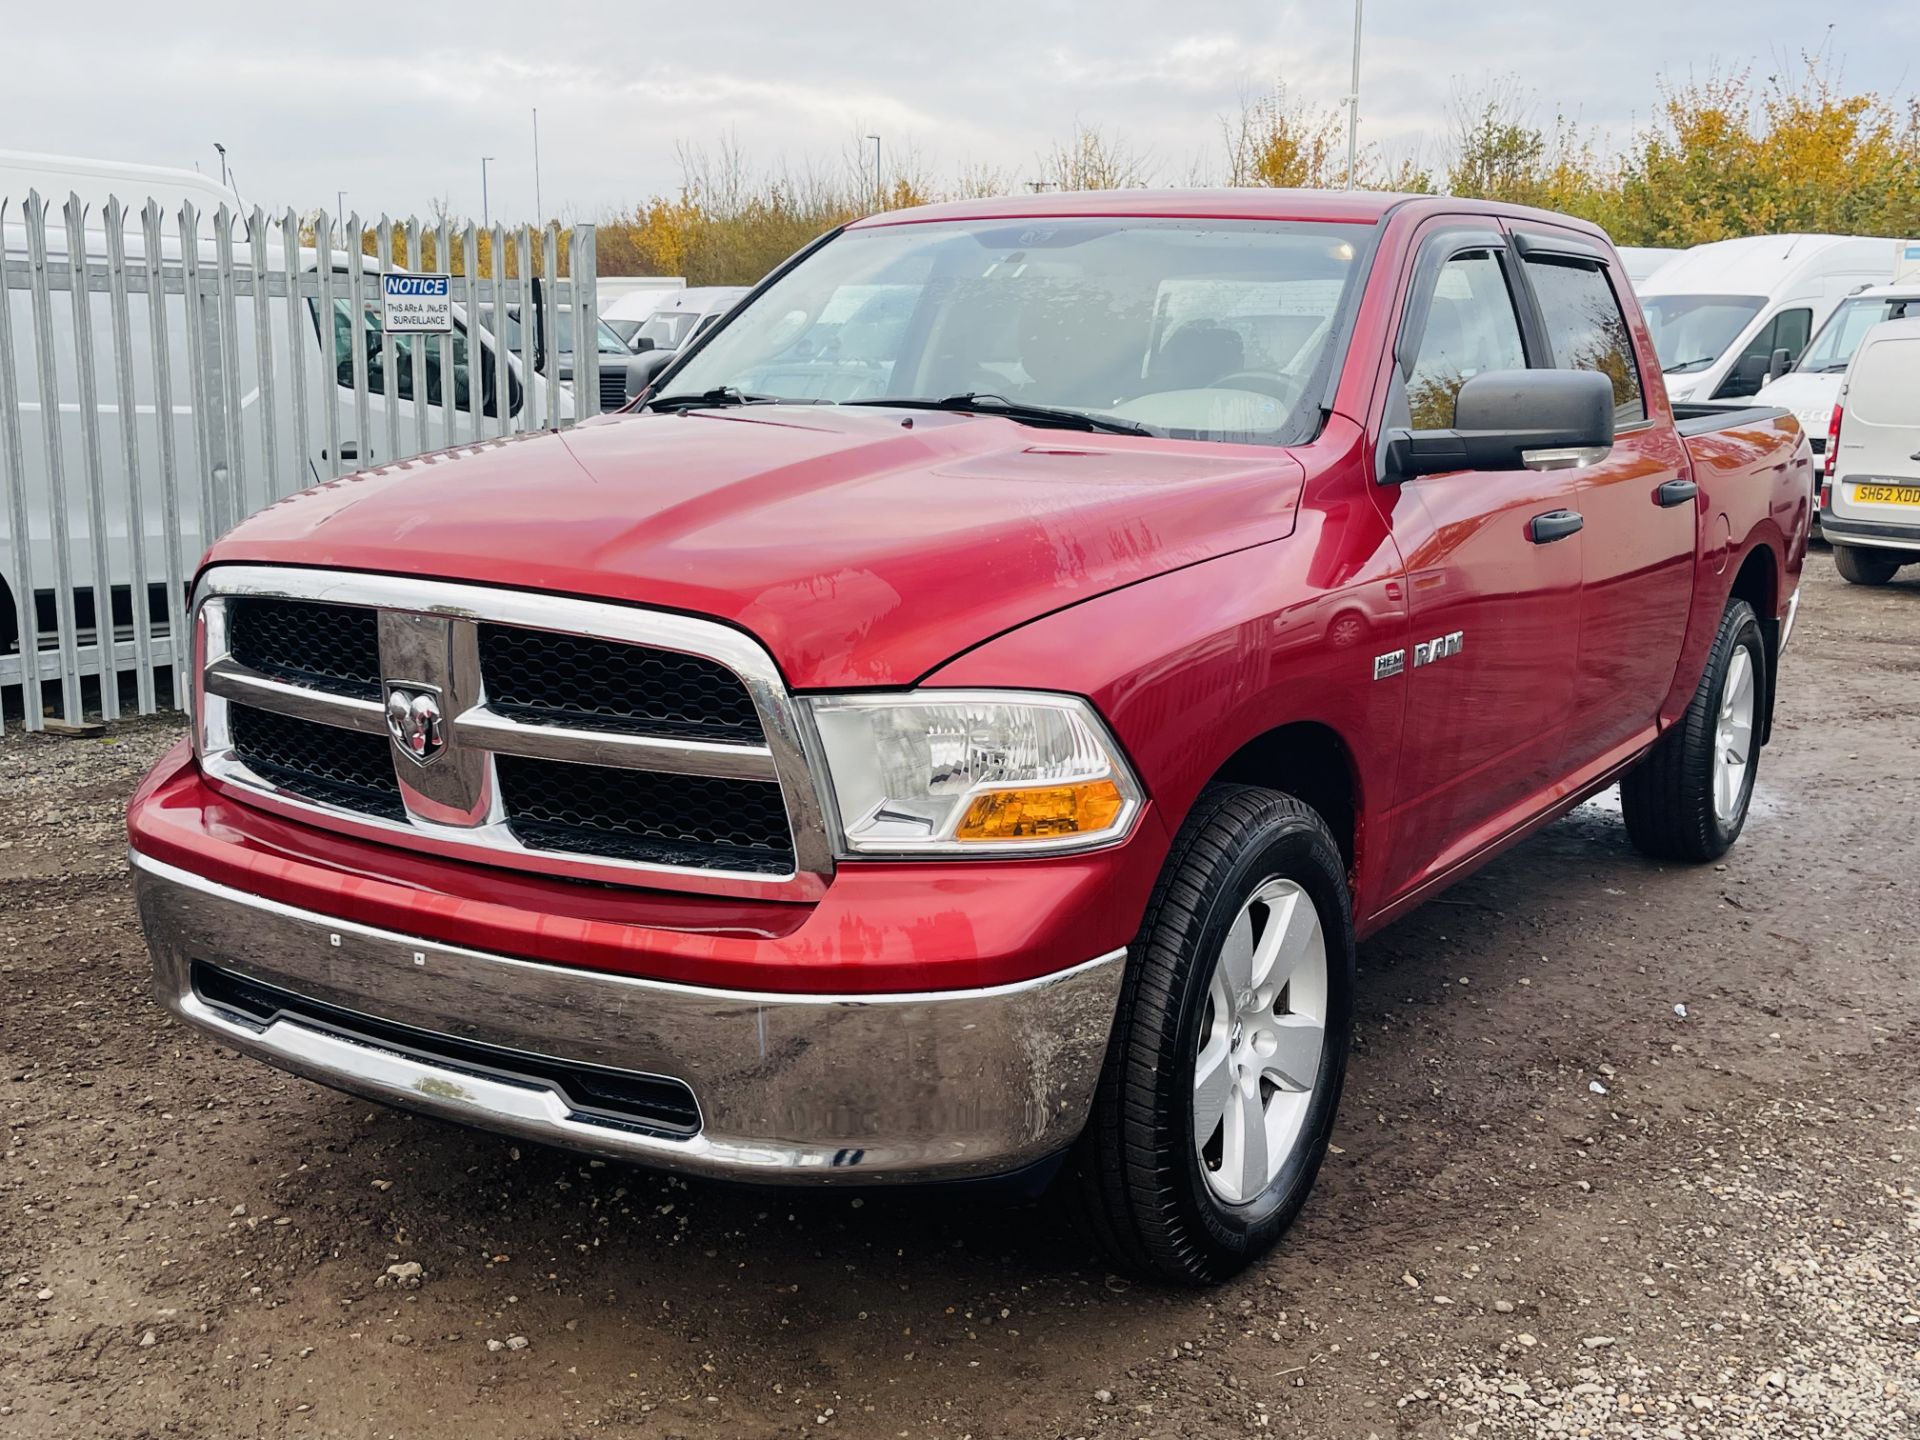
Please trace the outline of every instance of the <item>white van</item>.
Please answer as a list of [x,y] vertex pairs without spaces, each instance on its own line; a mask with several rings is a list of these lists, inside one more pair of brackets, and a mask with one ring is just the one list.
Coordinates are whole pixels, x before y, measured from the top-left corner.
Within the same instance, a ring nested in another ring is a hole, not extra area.
[[687,287],[683,277],[617,277],[599,276],[596,283],[602,321],[630,348],[642,323],[657,309]]
[[1672,259],[1686,252],[1680,248],[1633,246],[1620,246],[1615,249],[1629,282],[1637,294],[1646,282]]
[[1813,334],[1845,297],[1864,286],[1892,282],[1902,243],[1889,239],[1818,235],[1779,235],[1726,240],[1692,248],[1660,268],[1637,292],[1663,368],[1670,398],[1676,401],[1740,400],[1755,396],[1768,381],[1788,371],[1805,350]]
[[[169,394],[158,396],[153,316],[146,293],[129,295],[126,354],[134,401],[131,417],[122,413],[113,306],[107,293],[89,291],[86,333],[92,356],[93,424],[84,425],[79,336],[68,291],[56,290],[46,317],[35,317],[31,291],[19,283],[30,263],[23,197],[6,196],[0,258],[15,277],[0,290],[11,332],[19,474],[0,443],[0,473],[19,493],[0,504],[0,656],[54,641],[58,591],[67,586],[80,646],[99,641],[95,592],[104,567],[114,633],[123,641],[131,636],[135,574],[133,533],[143,532],[140,572],[156,633],[173,605],[166,579],[185,580],[216,534],[246,515],[305,485],[502,429],[492,337],[479,327],[471,341],[459,306],[444,348],[434,336],[422,351],[427,404],[415,407],[410,336],[394,336],[395,384],[385,384],[378,261],[361,256],[363,325],[354,325],[349,279],[356,257],[332,253],[333,314],[323,319],[318,299],[303,300],[294,326],[284,296],[267,300],[268,369],[260,364],[260,318],[252,294],[238,293],[223,332],[211,272],[218,255],[209,224],[199,231],[200,314],[191,323],[185,294],[164,298]],[[506,426],[571,419],[574,404],[565,387],[523,375],[519,355],[507,352]],[[201,401],[189,347],[222,332],[231,346],[223,394]],[[225,197],[184,186],[166,191],[161,263],[175,268],[181,260],[175,196],[200,204]],[[112,174],[34,177],[41,195],[104,194]],[[48,271],[64,280],[68,262],[67,229],[55,202],[46,217]],[[108,265],[107,237],[96,207],[85,220],[88,268]],[[130,219],[123,238],[129,271],[142,270],[147,249],[141,225]],[[299,347],[307,436],[300,453],[293,396],[294,348]],[[14,524],[25,515],[30,586],[20,578]],[[357,401],[354,382],[356,336],[365,353],[365,402]],[[250,272],[251,250],[243,237],[231,248],[242,281]],[[130,185],[153,180],[149,167],[120,167]],[[317,252],[303,247],[296,263],[302,273],[318,271]],[[170,496],[161,483],[169,450],[179,479]],[[50,343],[53,384],[45,385],[42,322]],[[283,268],[276,242],[264,247],[270,274]],[[55,548],[56,516],[67,533],[64,557]],[[323,322],[340,358],[336,365],[323,345]],[[0,684],[12,669],[19,663],[0,659]],[[212,418],[217,406],[231,412],[224,427]]]
[[1823,527],[1842,577],[1855,584],[1886,584],[1901,566],[1920,562],[1920,317],[1878,323],[1865,335],[1847,371],[1837,419],[1836,442],[1828,456],[1823,483]]
[[1823,455],[1830,418],[1841,391],[1848,365],[1865,337],[1879,322],[1920,316],[1920,275],[1891,285],[1870,286],[1846,298],[1821,327],[1792,371],[1768,383],[1758,394],[1758,402],[1790,409],[1810,439],[1816,456]]
[[78,157],[0,150],[0,198],[9,202],[6,218],[18,220],[20,207],[35,190],[47,201],[55,218],[72,193],[91,208],[90,223],[97,227],[99,213],[109,199],[117,195],[128,208],[139,208],[152,198],[170,215],[177,215],[183,202],[191,201],[202,213],[212,214],[223,202],[236,211],[242,207],[237,194],[197,170],[93,160]]

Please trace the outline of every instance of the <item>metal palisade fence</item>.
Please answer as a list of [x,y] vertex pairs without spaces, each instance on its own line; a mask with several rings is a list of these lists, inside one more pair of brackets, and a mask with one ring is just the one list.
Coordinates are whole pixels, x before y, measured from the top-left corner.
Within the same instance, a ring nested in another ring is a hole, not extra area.
[[[216,536],[250,514],[313,484],[424,454],[487,444],[513,433],[569,426],[602,410],[593,227],[513,227],[348,218],[337,228],[326,211],[273,215],[146,204],[136,215],[116,199],[91,209],[75,194],[57,212],[37,194],[0,203],[0,727],[42,728],[49,713],[65,724],[180,707],[188,690],[187,590],[200,556]],[[624,391],[624,366],[606,373],[612,409]]]

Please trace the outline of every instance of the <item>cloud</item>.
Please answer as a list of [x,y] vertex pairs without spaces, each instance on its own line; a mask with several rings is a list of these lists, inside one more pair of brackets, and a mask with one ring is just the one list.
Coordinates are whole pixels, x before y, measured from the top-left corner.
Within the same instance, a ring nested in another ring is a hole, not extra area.
[[[1171,182],[1218,161],[1219,118],[1284,76],[1296,97],[1335,106],[1348,88],[1351,9],[1319,0],[1113,0],[1099,5],[1053,0],[875,7],[846,0],[677,7],[596,1],[540,10],[501,0],[410,11],[408,20],[267,0],[245,5],[181,1],[158,12],[143,0],[95,0],[84,12],[13,4],[7,19],[8,82],[0,90],[0,134],[12,148],[213,169],[212,141],[225,142],[247,197],[273,206],[330,204],[338,188],[364,213],[422,211],[442,196],[458,211],[479,211],[480,157],[488,154],[495,215],[530,216],[533,209],[532,107],[540,107],[542,197],[548,209],[588,217],[677,184],[680,146],[733,138],[752,160],[798,168],[852,165],[865,135],[879,132],[889,155],[914,151],[937,176],[973,160],[1021,174],[1077,126],[1099,126],[1155,160]],[[1388,153],[1441,159],[1449,93],[1513,74],[1534,96],[1541,121],[1559,113],[1622,138],[1656,105],[1658,76],[1753,65],[1763,74],[1828,37],[1823,17],[1785,0],[1700,0],[1690,7],[1636,0],[1589,6],[1436,7],[1418,0],[1374,0],[1366,6],[1361,135]],[[1913,82],[1895,45],[1905,5],[1869,0],[1847,8],[1831,39],[1849,85],[1901,92]]]

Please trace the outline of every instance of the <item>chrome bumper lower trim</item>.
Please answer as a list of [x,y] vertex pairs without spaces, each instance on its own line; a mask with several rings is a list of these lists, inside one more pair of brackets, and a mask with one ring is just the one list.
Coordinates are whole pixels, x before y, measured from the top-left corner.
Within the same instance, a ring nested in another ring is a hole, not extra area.
[[[137,904],[154,961],[156,993],[177,1016],[238,1051],[336,1088],[498,1132],[663,1168],[751,1181],[869,1183],[962,1178],[1010,1172],[1064,1149],[1084,1126],[1111,1029],[1126,956],[1122,949],[1037,980],[986,989],[899,995],[804,995],[727,991],[574,970],[430,942],[331,918],[222,886],[135,852],[130,853]],[[354,1014],[521,1053],[680,1080],[694,1091],[703,1124],[691,1138],[649,1134],[578,1114],[549,1086],[500,1080],[285,1018],[254,1026],[199,998],[189,976],[197,961]]]

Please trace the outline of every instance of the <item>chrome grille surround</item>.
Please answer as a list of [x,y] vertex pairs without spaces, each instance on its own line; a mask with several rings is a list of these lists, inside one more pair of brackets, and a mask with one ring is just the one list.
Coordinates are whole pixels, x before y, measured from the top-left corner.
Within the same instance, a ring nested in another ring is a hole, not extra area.
[[[800,900],[818,899],[833,872],[831,843],[791,698],[771,657],[749,636],[717,622],[605,602],[408,577],[277,566],[220,565],[205,572],[195,593],[196,753],[209,783],[257,807],[324,828],[438,855],[561,877],[706,893]],[[792,835],[793,866],[783,874],[687,867],[535,848],[515,837],[502,804],[494,763],[499,755],[779,785]],[[482,622],[689,654],[723,665],[740,679],[760,718],[760,744],[677,738],[522,722],[488,708],[481,675],[478,634]],[[261,674],[236,662],[227,643],[227,602],[243,596],[368,607],[378,612],[381,672],[387,684],[432,688],[444,705],[445,751],[421,765],[389,734],[386,707],[379,701],[332,693]],[[388,739],[406,818],[386,819],[299,795],[250,768],[234,747],[228,706],[234,703]]]

